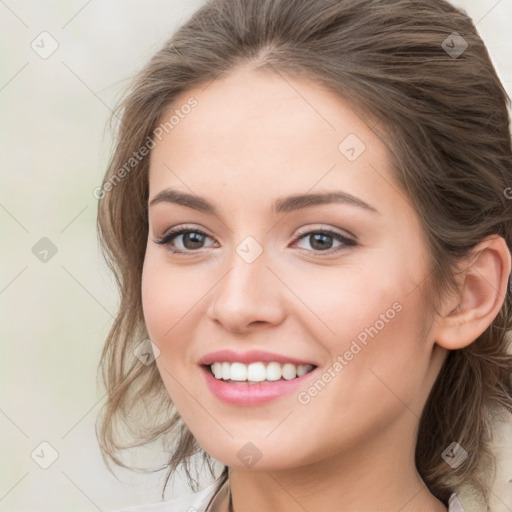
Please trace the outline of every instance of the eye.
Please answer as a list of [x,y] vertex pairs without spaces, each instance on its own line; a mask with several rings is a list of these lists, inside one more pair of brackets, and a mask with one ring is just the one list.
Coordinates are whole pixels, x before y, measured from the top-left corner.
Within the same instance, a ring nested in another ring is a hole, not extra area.
[[[190,252],[201,249],[204,242],[205,238],[212,238],[199,229],[191,229],[184,227],[177,227],[168,231],[160,238],[154,241],[156,244],[168,246],[171,251],[175,253]],[[181,236],[181,247],[177,248],[173,244],[176,239],[180,240]]]
[[[169,230],[161,237],[153,241],[157,244],[168,246],[170,251],[174,253],[190,253],[204,248],[204,243],[206,239],[213,239],[200,229],[195,229],[179,226]],[[329,230],[313,230],[304,233],[298,236],[294,241],[308,240],[311,249],[303,248],[303,250],[316,253],[331,254],[340,251],[347,247],[351,247],[356,245],[355,241],[339,233]],[[334,241],[338,242],[339,245],[333,248]],[[175,244],[176,240],[180,241],[177,248]]]
[[[307,240],[312,249],[304,249],[311,252],[330,254],[337,252],[346,247],[351,247],[356,245],[355,241],[339,233],[329,230],[316,230],[312,231],[309,231],[297,237],[296,241]],[[339,245],[333,249],[333,240],[339,242]]]

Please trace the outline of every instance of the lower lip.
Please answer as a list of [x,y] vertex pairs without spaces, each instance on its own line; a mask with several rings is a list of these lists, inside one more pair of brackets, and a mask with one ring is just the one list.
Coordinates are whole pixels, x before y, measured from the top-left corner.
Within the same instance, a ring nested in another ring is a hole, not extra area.
[[293,392],[305,382],[317,369],[317,368],[300,377],[290,380],[269,381],[263,384],[232,384],[222,380],[216,379],[211,373],[209,367],[201,366],[201,370],[205,377],[206,382],[211,392],[220,400],[231,405],[246,406],[253,406],[267,403],[289,393]]

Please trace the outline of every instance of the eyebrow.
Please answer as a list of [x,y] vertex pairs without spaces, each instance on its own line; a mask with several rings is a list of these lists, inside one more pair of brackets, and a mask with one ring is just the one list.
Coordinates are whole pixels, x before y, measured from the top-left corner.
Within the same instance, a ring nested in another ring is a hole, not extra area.
[[[346,204],[359,207],[372,212],[379,213],[375,208],[359,198],[345,192],[339,191],[310,194],[294,195],[277,199],[273,206],[273,212],[278,213],[284,213],[326,204],[339,203]],[[210,202],[204,198],[176,190],[170,189],[165,189],[158,193],[149,203],[149,207],[164,202],[178,204],[184,206],[206,213],[216,215],[218,214],[216,207]]]

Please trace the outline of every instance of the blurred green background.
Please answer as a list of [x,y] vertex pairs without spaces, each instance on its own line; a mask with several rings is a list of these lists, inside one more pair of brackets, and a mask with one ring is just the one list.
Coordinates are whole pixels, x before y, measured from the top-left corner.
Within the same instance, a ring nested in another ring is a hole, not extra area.
[[[101,182],[113,140],[106,124],[111,111],[132,77],[180,24],[204,3],[199,0],[131,1],[111,0],[26,1],[0,0],[0,153],[2,159],[0,197],[1,256],[0,293],[1,320],[0,403],[0,511],[107,511],[126,506],[159,501],[164,474],[144,475],[117,469],[118,480],[108,472],[101,458],[94,432],[95,417],[104,400],[100,389],[96,389],[96,367],[103,342],[116,311],[117,295],[114,283],[100,257],[96,240],[95,221],[97,202],[92,192]],[[512,94],[512,0],[462,0],[452,3],[465,9],[475,21],[508,92]],[[492,512],[512,512],[512,424],[504,423],[495,442],[500,470],[493,490]],[[162,461],[161,454],[150,450],[138,455],[137,461]],[[189,491],[180,478],[165,497]],[[42,468],[57,456],[47,469]]]

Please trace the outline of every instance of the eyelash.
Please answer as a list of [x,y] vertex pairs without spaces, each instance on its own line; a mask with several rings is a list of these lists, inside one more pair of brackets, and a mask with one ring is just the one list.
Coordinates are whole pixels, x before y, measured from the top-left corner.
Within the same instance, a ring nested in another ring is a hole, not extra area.
[[[346,247],[352,247],[358,244],[355,241],[331,230],[320,229],[318,230],[313,230],[298,234],[294,242],[312,235],[318,234],[327,235],[344,244],[336,248],[326,250],[324,251],[318,250],[300,249],[308,252],[312,252],[316,255],[330,255],[339,251]],[[171,246],[171,242],[180,235],[190,233],[196,233],[206,237],[211,238],[208,234],[201,230],[196,228],[194,229],[183,227],[177,227],[169,230],[161,237],[153,241],[157,244],[162,245],[167,245],[172,253],[191,254],[195,254],[202,249],[192,250],[176,250]]]

